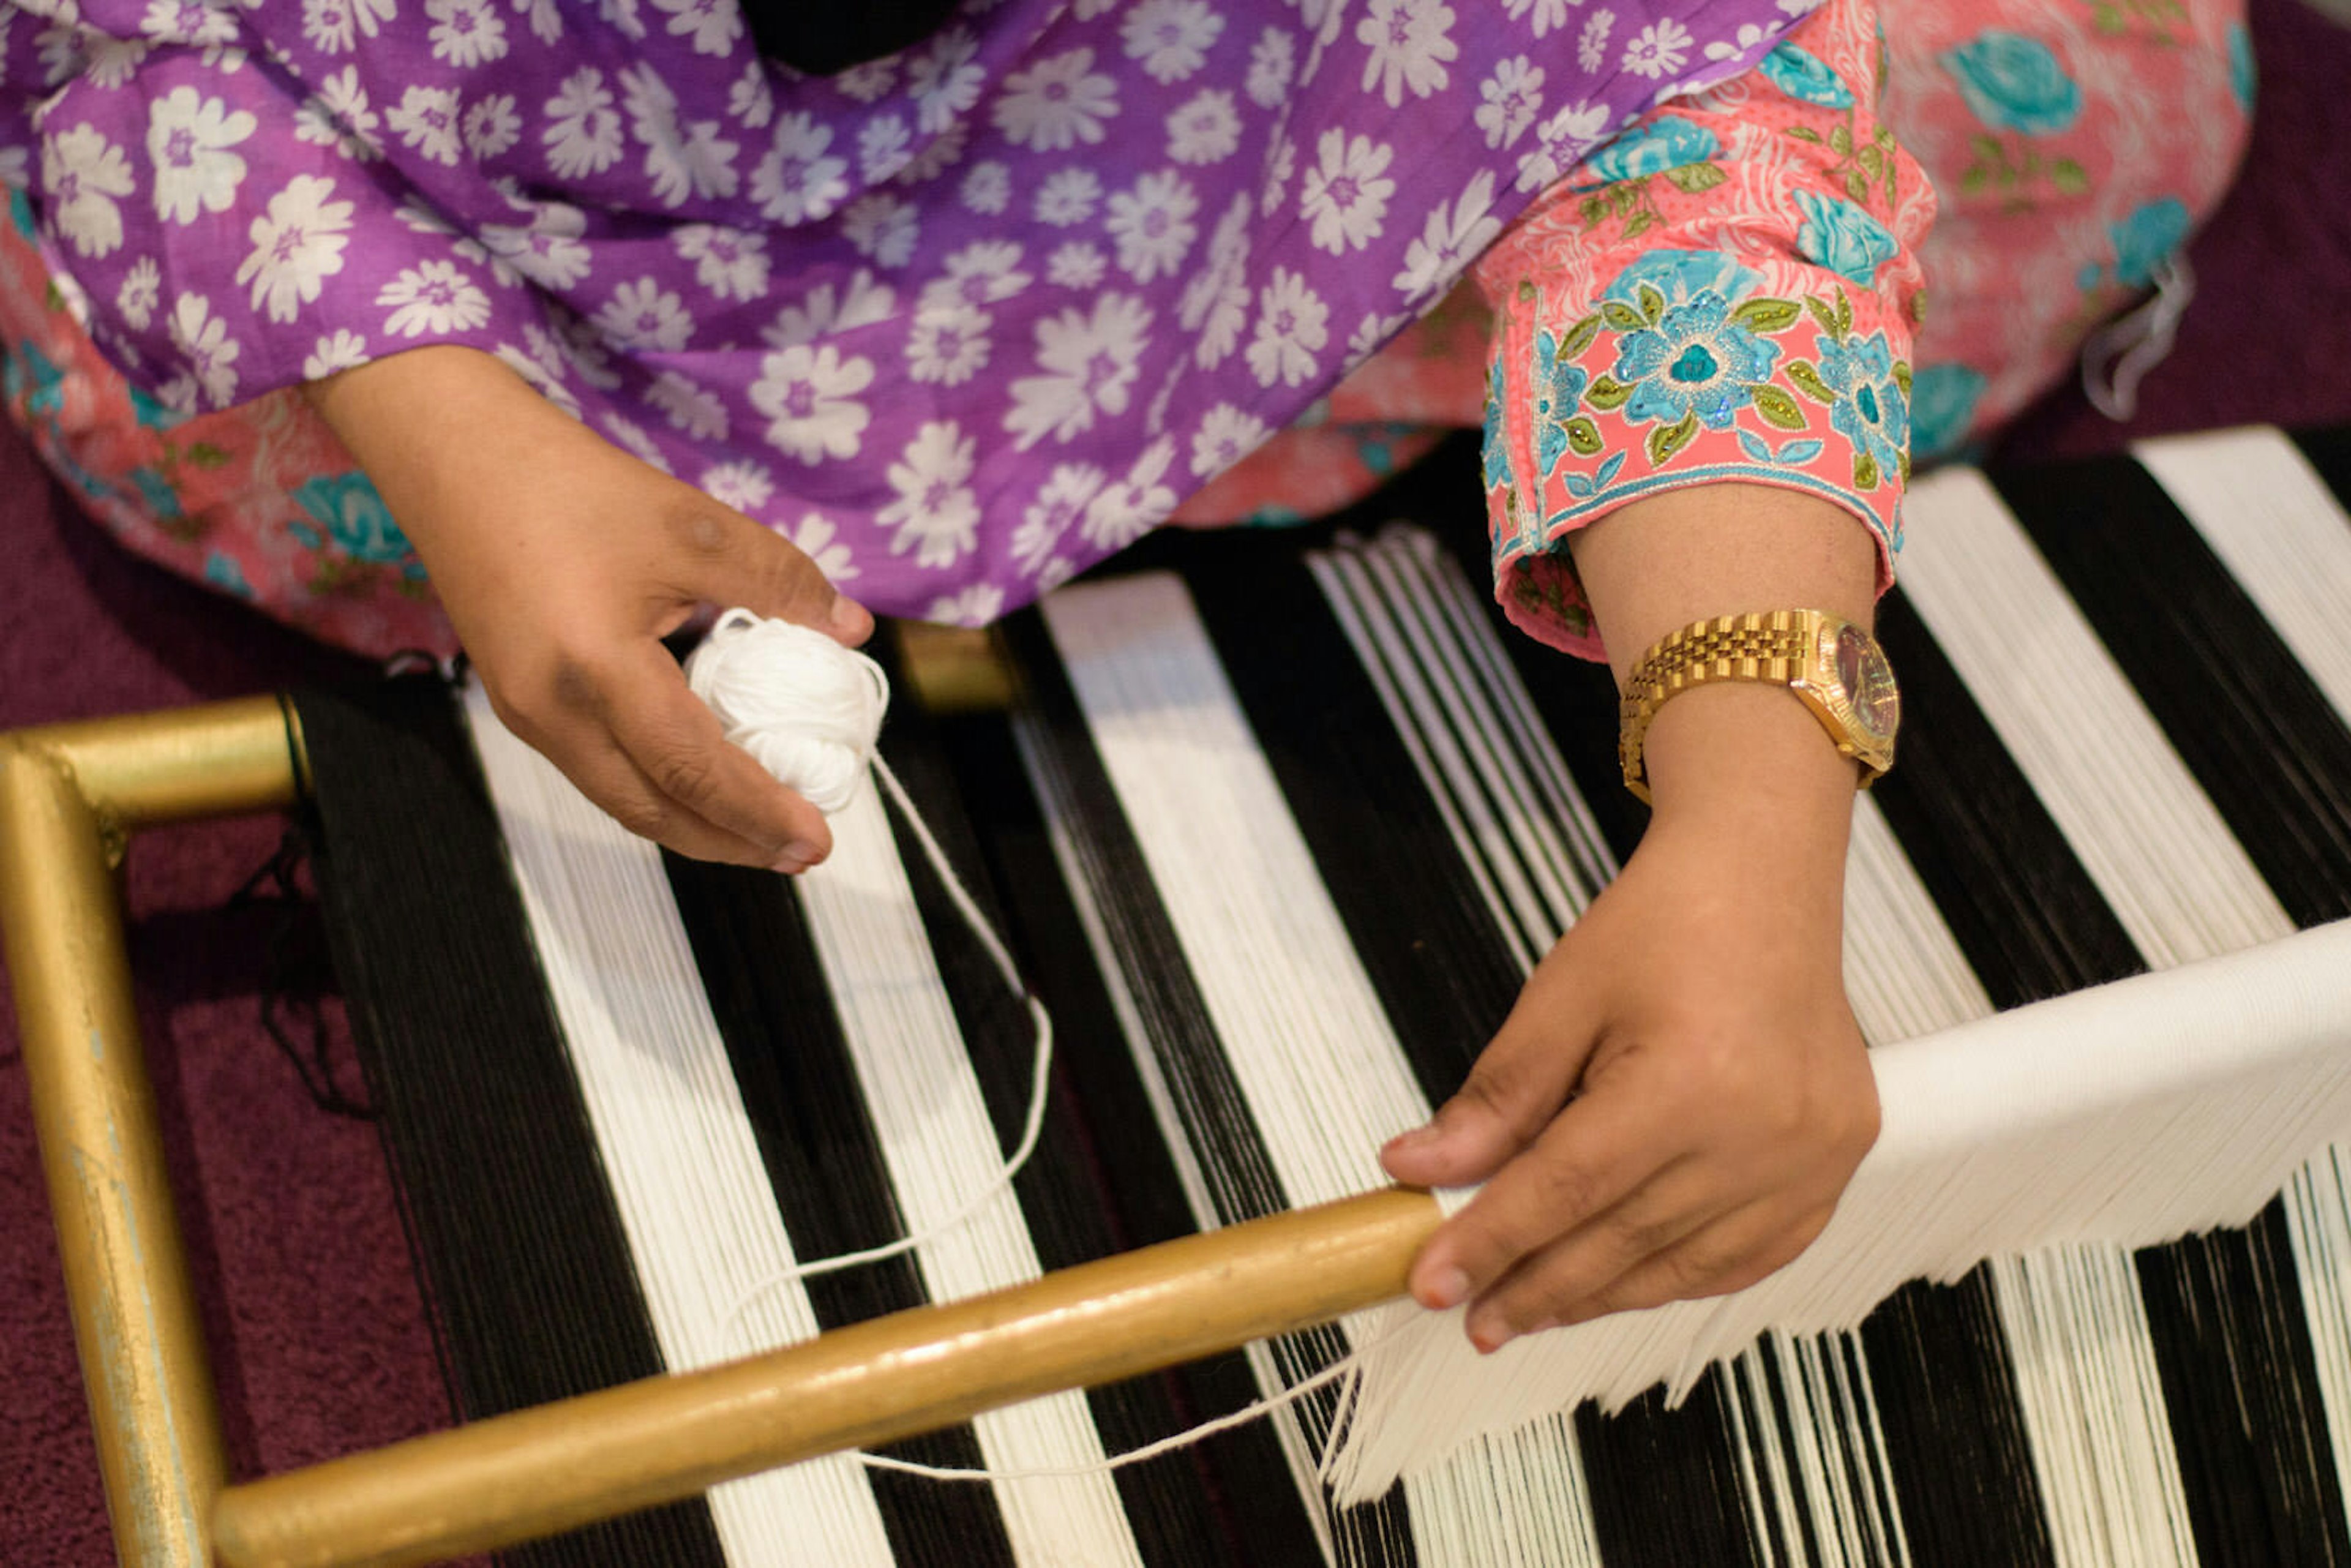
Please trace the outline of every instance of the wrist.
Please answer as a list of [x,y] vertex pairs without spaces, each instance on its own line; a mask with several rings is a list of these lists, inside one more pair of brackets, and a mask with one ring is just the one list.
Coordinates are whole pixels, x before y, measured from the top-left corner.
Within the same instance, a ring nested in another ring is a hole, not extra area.
[[1729,851],[1739,862],[1841,885],[1844,848],[1860,778],[1859,765],[1841,754],[1801,699],[1783,687],[1727,683],[1690,690],[1662,707],[1652,725],[1643,751],[1652,796],[1653,830],[1708,838]]

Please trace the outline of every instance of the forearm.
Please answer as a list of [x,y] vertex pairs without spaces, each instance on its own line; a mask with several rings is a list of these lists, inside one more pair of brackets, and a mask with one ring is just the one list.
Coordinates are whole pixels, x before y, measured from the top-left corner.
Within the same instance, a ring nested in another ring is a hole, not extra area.
[[[1875,540],[1855,517],[1827,501],[1780,487],[1726,484],[1688,487],[1632,503],[1575,536],[1572,548],[1620,686],[1644,652],[1668,632],[1711,615],[1785,608],[1819,609],[1866,626],[1872,622],[1876,563]],[[1706,831],[1736,847],[1747,880],[1786,889],[1789,912],[1802,908],[1814,928],[1835,919],[1857,768],[1833,746],[1803,705],[1782,688],[1720,682],[1686,692],[1660,708],[1646,737],[1645,757],[1659,828]]]

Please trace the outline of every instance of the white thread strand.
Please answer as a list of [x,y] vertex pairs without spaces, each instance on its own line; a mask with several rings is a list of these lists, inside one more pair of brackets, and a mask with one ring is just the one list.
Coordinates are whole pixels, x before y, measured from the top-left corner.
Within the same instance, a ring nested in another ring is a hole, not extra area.
[[[952,1482],[995,1481],[1063,1479],[1098,1475],[1160,1458],[1292,1406],[1310,1395],[1355,1373],[1364,1355],[1389,1336],[1381,1336],[1277,1395],[1256,1399],[1240,1409],[1086,1466],[1006,1469],[935,1467],[859,1450],[854,1457],[867,1468]],[[1337,1424],[1344,1425],[1343,1408]]]
[[790,1266],[766,1275],[739,1295],[719,1317],[721,1343],[732,1343],[744,1314],[765,1294],[789,1283],[905,1255],[966,1224],[1009,1188],[1036,1150],[1049,1102],[1053,1039],[1050,1014],[1026,987],[1012,958],[876,747],[889,696],[888,678],[872,660],[804,625],[761,618],[737,607],[725,612],[685,665],[689,687],[712,708],[728,741],[745,748],[784,784],[833,816],[857,800],[867,768],[877,774],[961,917],[1029,1016],[1035,1033],[1030,1093],[1020,1137],[994,1176],[951,1213],[888,1243]]

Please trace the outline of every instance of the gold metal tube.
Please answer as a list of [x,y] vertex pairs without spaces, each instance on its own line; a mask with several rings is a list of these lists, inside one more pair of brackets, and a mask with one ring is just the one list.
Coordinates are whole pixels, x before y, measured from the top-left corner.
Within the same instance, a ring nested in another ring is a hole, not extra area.
[[[110,862],[115,829],[84,796],[68,757],[23,736],[0,737],[0,934],[15,990],[23,1054],[119,1559],[135,1568],[205,1568],[205,1511],[225,1478],[212,1385],[169,1189],[131,993]],[[157,792],[151,779],[120,780],[142,814]],[[286,771],[283,725],[277,726],[279,768]]]
[[731,1364],[633,1383],[227,1489],[214,1510],[214,1537],[221,1568],[392,1568],[503,1546],[684,1497],[763,1469],[939,1427],[1027,1397],[1124,1378],[1330,1319],[1402,1293],[1411,1259],[1441,1218],[1428,1194],[1394,1189],[1233,1227],[1090,1263],[983,1297],[890,1315]]
[[15,732],[0,740],[20,755],[38,755],[64,768],[106,831],[118,834],[147,826],[281,809],[297,800],[301,761],[290,708],[280,697],[265,696],[126,716],[61,724]]

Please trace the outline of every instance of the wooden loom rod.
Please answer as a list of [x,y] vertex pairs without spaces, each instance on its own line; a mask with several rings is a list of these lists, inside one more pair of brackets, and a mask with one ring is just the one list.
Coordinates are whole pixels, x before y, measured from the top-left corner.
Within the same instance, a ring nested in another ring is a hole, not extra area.
[[1402,1293],[1410,1260],[1441,1218],[1426,1193],[1395,1188],[1191,1237],[1070,1269],[989,1295],[895,1313],[733,1364],[640,1381],[226,1489],[213,1512],[213,1539],[221,1568],[393,1568],[507,1545],[681,1498],[760,1469],[936,1428],[1022,1398],[1129,1377],[1337,1317]]
[[205,1568],[205,1516],[225,1476],[214,1393],[168,1184],[125,954],[114,871],[128,830],[147,823],[277,808],[295,800],[297,774],[286,714],[273,698],[169,713],[51,727],[0,736],[0,938],[13,985],[31,1103],[118,1556],[133,1568]]

